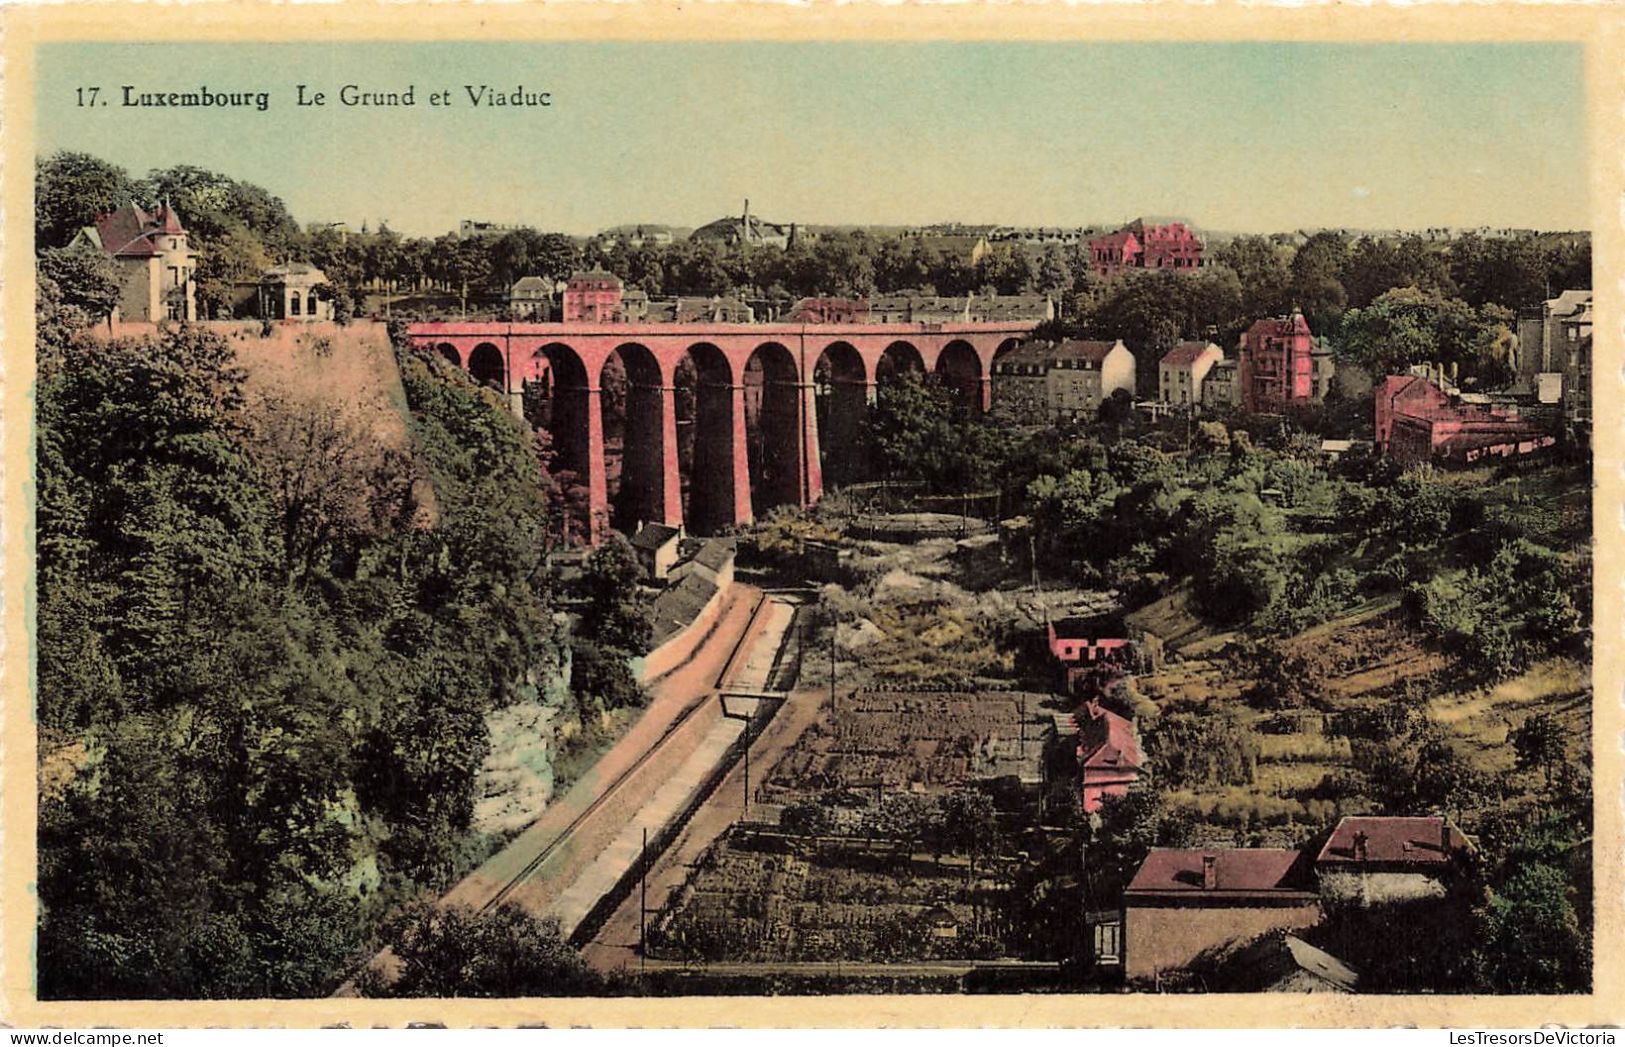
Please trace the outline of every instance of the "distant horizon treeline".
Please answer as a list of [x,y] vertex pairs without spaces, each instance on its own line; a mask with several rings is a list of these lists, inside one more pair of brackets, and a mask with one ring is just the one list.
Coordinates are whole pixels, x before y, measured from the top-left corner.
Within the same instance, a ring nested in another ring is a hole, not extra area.
[[1209,247],[1202,269],[1177,273],[1149,271],[1105,283],[1091,272],[1086,243],[1030,245],[996,240],[978,261],[920,238],[887,235],[856,229],[798,238],[790,247],[730,247],[694,238],[633,248],[620,238],[581,238],[523,228],[492,238],[405,237],[386,226],[364,234],[321,225],[301,227],[280,199],[262,187],[187,164],[154,170],[141,179],[87,153],[60,152],[37,162],[37,248],[61,248],[99,213],[131,200],[147,205],[166,201],[176,208],[199,249],[197,288],[200,316],[213,317],[228,303],[232,286],[281,261],[306,261],[321,268],[348,312],[369,293],[438,291],[462,306],[492,306],[524,275],[562,280],[578,269],[602,268],[652,295],[733,295],[786,300],[815,296],[851,297],[909,292],[957,296],[969,293],[1046,294],[1055,298],[1061,317],[1089,329],[1128,319],[1150,297],[1167,299],[1143,341],[1161,343],[1173,329],[1190,338],[1212,331],[1230,338],[1250,320],[1301,307],[1318,333],[1332,333],[1347,310],[1366,308],[1388,291],[1413,287],[1479,309],[1489,304],[1517,311],[1567,288],[1590,287],[1590,237],[1556,233],[1439,239],[1437,232],[1392,238],[1317,232],[1296,246],[1286,236],[1246,235]]

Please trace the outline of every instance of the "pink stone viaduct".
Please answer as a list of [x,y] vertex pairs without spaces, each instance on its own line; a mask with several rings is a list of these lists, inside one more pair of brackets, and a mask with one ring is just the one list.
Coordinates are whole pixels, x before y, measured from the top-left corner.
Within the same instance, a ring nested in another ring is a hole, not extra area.
[[[621,489],[633,506],[633,517],[705,533],[747,522],[776,504],[813,505],[823,493],[822,456],[850,455],[879,377],[905,368],[937,376],[967,402],[988,409],[993,358],[1031,336],[1032,322],[899,323],[895,324],[532,323],[438,321],[410,325],[410,340],[419,349],[438,352],[479,380],[502,389],[519,411],[526,383],[540,383],[553,406],[549,425],[561,465],[586,478],[592,541],[604,536],[609,502],[600,393],[604,363],[618,353],[628,384]],[[676,369],[685,355],[692,359],[697,376],[689,518],[685,521],[677,448]],[[750,453],[746,417],[759,429],[759,452]]]

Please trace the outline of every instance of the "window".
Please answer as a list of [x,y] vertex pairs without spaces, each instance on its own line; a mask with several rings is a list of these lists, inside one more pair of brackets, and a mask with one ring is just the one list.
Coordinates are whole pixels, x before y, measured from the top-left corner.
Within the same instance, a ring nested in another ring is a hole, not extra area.
[[298,293],[294,291],[289,297],[289,310],[288,315],[293,316],[300,316],[302,299]]
[[309,316],[317,316],[317,300],[313,291],[308,294],[306,303],[307,307],[306,311]]

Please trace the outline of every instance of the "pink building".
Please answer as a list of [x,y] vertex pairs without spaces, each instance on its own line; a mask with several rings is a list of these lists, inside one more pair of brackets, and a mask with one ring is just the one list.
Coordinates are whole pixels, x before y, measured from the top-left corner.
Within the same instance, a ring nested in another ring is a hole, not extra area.
[[1097,700],[1090,700],[1074,716],[1079,728],[1077,754],[1080,766],[1082,806],[1086,814],[1099,811],[1107,797],[1122,797],[1141,778],[1143,763],[1136,730],[1132,721],[1102,707]]
[[1137,219],[1119,230],[1090,239],[1089,244],[1091,264],[1096,275],[1109,280],[1127,269],[1179,269],[1196,268],[1201,265],[1204,244],[1185,223],[1176,222],[1163,225],[1149,224]]
[[604,323],[618,322],[622,320],[621,306],[624,288],[621,280],[613,274],[600,270],[574,273],[568,282],[563,297],[563,322]]
[[1296,308],[1290,316],[1257,320],[1243,336],[1239,360],[1242,406],[1249,412],[1277,412],[1289,405],[1312,402],[1315,393],[1314,339],[1306,320]]
[[1107,634],[1122,632],[1120,624],[1115,626],[1106,619],[1097,619],[1070,617],[1048,623],[1047,632],[1049,650],[1056,659],[1064,664],[1094,663],[1122,649],[1127,643],[1126,638]]
[[1378,451],[1406,464],[1419,464],[1436,460],[1453,464],[1469,464],[1495,457],[1514,457],[1552,446],[1556,437],[1532,421],[1522,417],[1517,404],[1500,401],[1487,395],[1462,393],[1452,385],[1423,373],[1389,376],[1375,391],[1375,435]]

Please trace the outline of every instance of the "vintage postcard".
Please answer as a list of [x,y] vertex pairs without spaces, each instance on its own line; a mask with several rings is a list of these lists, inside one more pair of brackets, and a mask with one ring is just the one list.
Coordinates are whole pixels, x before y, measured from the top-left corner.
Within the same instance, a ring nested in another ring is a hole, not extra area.
[[1620,943],[1620,189],[1624,14],[1604,7],[892,7],[109,5],[4,9],[4,822],[0,1021],[19,1026],[506,1025],[1588,1026],[1625,1019]]

